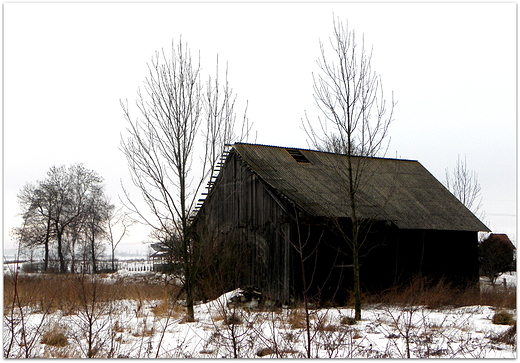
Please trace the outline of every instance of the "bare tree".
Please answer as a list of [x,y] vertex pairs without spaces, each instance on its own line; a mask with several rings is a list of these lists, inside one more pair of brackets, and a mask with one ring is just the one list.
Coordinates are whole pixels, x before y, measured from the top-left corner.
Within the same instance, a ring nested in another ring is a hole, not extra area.
[[298,260],[299,260],[302,278],[302,292],[304,305],[305,319],[305,330],[306,340],[305,344],[306,354],[306,358],[312,358],[312,345],[311,326],[309,304],[309,288],[310,282],[307,281],[306,273],[307,271],[306,262],[314,253],[318,247],[319,243],[316,243],[315,246],[311,246],[312,253],[305,253],[306,248],[310,241],[307,234],[306,239],[302,234],[297,211],[295,211],[297,231],[297,238],[295,242],[291,244],[296,251]]
[[[78,246],[84,250],[86,242],[85,241],[85,235],[84,216],[82,215],[73,221],[67,228],[65,233],[67,237],[65,237],[67,253],[70,258],[70,273],[76,273],[76,259],[77,255],[76,251]],[[83,258],[85,255],[83,253]]]
[[[4,271],[4,311],[4,358],[32,358],[34,349],[41,336],[41,332],[48,322],[49,310],[42,302],[39,295],[32,290],[30,294],[24,294],[22,291],[23,281],[21,277],[18,262],[17,262],[12,270],[8,272]],[[25,232],[32,232],[34,225],[27,225],[25,222],[16,232],[20,240],[18,244],[18,250],[16,254],[16,260],[19,261],[24,242],[28,240],[25,235]],[[37,304],[35,300],[39,300],[40,308],[39,314],[40,318],[30,318],[31,310],[26,307]],[[27,299],[29,295],[29,302]]]
[[[78,342],[83,354],[87,358],[96,358],[106,343],[103,339],[103,334],[110,320],[105,317],[111,314],[111,303],[108,299],[106,286],[95,276],[90,276],[82,273],[75,276],[73,286],[75,294],[75,299],[78,299],[77,312],[73,321],[77,325],[78,329],[74,337]],[[84,338],[86,346],[81,343]]]
[[115,210],[115,207],[107,200],[107,204],[110,205],[107,216],[107,231],[106,236],[110,245],[111,253],[111,267],[114,272],[116,270],[115,265],[115,251],[118,246],[122,240],[128,233],[129,229],[135,222],[130,218],[128,213],[124,212],[122,208]]
[[22,211],[22,215],[24,228],[16,228],[14,232],[19,236],[19,241],[23,251],[27,248],[33,248],[43,245],[44,249],[44,271],[47,271],[49,264],[49,252],[50,246],[53,236],[51,213],[53,206],[54,200],[51,195],[44,195],[43,190],[31,184],[26,184],[22,189],[18,195],[18,200]]
[[100,242],[108,235],[108,224],[110,211],[113,207],[107,201],[103,196],[101,188],[96,188],[90,196],[87,202],[85,221],[85,241],[88,248],[88,255],[92,265],[92,273],[98,273],[97,259],[102,256],[104,244]]
[[451,175],[448,168],[446,170],[446,180],[445,184],[448,190],[450,190],[455,197],[464,204],[467,208],[481,219],[485,218],[485,213],[482,209],[481,187],[478,181],[478,176],[476,172],[468,169],[466,158],[462,161],[459,154],[454,171]]
[[[138,188],[151,213],[147,214],[140,210],[125,190],[128,207],[153,229],[169,236],[166,240],[174,240],[180,235],[181,254],[184,276],[184,282],[189,320],[194,320],[193,301],[193,286],[196,262],[189,233],[189,218],[196,205],[199,192],[206,181],[210,178],[217,161],[226,143],[232,139],[235,118],[234,107],[234,97],[226,79],[223,88],[219,83],[218,75],[213,81],[210,77],[204,93],[200,72],[200,61],[193,61],[188,47],[181,41],[176,47],[172,42],[171,57],[165,51],[157,52],[148,65],[149,73],[144,82],[144,92],[138,91],[136,103],[140,117],[133,117],[127,104],[121,103],[128,126],[129,138],[121,140],[121,148],[127,159],[134,185]],[[193,161],[196,155],[201,155],[197,170],[193,170]],[[204,149],[197,149],[202,144]]]
[[344,165],[331,166],[340,173],[347,182],[344,188],[348,203],[351,226],[345,226],[339,220],[335,220],[336,224],[352,253],[353,265],[353,276],[355,299],[355,319],[361,320],[360,250],[364,240],[361,236],[362,224],[366,222],[358,218],[358,190],[371,175],[366,166],[366,158],[386,153],[388,147],[387,138],[395,104],[393,100],[387,105],[380,76],[371,68],[372,52],[366,51],[363,37],[360,46],[357,42],[355,32],[335,18],[333,22],[334,32],[329,41],[333,51],[330,57],[320,41],[321,56],[318,62],[320,72],[314,79],[314,99],[323,116],[318,118],[318,126],[315,127],[307,115],[303,122],[303,126],[312,145],[318,149],[346,154]]

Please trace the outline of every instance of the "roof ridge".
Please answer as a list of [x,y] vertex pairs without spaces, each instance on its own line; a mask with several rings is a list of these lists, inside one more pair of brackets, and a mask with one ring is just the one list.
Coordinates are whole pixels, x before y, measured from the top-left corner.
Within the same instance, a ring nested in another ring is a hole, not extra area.
[[[313,149],[296,147],[290,146],[282,146],[266,144],[260,144],[240,142],[235,142],[232,146],[238,145],[255,146],[268,147],[272,148],[287,149],[293,149],[303,151],[315,152],[319,153],[346,156],[346,154],[341,154],[328,151],[322,151]],[[418,162],[418,160],[408,159],[404,159],[385,157],[369,156],[365,156],[351,155],[354,157],[373,159],[386,160],[401,161]]]

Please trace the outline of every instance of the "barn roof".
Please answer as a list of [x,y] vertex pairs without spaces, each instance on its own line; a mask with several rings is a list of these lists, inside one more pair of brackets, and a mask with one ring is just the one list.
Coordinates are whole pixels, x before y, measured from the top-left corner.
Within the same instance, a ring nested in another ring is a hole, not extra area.
[[[393,221],[400,229],[421,229],[467,231],[490,231],[487,227],[417,161],[382,158],[353,157],[354,170],[362,170],[357,179],[360,185],[356,196],[358,217]],[[348,158],[344,155],[309,150],[242,143],[235,143],[231,152],[237,153],[262,180],[284,197],[290,200],[310,215],[332,217],[350,217],[349,198],[346,186],[349,180],[346,166]]]
[[517,249],[516,248],[507,235],[508,234],[499,234],[491,233],[487,238],[489,239],[494,238],[509,246],[513,249]]

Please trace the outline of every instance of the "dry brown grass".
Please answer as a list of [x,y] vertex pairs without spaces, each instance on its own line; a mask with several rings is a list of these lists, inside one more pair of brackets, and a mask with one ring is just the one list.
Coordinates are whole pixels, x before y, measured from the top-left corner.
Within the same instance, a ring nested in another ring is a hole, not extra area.
[[498,308],[509,309],[516,309],[516,289],[509,289],[506,291],[502,291],[499,289],[491,291],[487,291],[480,294],[479,299],[480,303],[477,305],[484,305],[493,306]]
[[[97,298],[99,303],[110,301],[128,299],[133,299],[139,301],[164,300],[166,296],[171,296],[179,292],[179,287],[141,280],[136,281],[129,279],[113,282],[113,280],[109,282],[99,276],[94,276],[95,282],[91,282],[92,276],[88,275],[52,274],[33,274],[29,275],[19,275],[15,281],[13,276],[4,275],[4,314],[11,309],[16,287],[21,306],[27,306],[50,313],[59,309],[67,313],[73,313],[77,306],[81,306],[81,298],[84,293],[88,294],[97,288]],[[79,289],[83,289],[80,293]]]
[[403,306],[426,306],[433,309],[480,305],[491,306],[504,309],[516,309],[516,290],[512,289],[506,290],[499,289],[481,292],[478,287],[475,288],[463,289],[454,288],[440,280],[437,284],[432,284],[426,279],[418,278],[406,287],[390,289],[381,293],[364,295],[364,302],[367,304],[395,304]]
[[152,313],[157,317],[166,317],[168,316],[174,319],[178,319],[186,313],[186,308],[178,304],[173,303],[171,299],[167,297],[164,297],[163,300],[159,301],[156,305],[151,308]]
[[65,334],[66,332],[64,328],[58,325],[54,325],[52,328],[44,333],[42,338],[41,343],[51,346],[59,347],[63,347],[68,345],[68,339]]
[[296,310],[289,312],[287,319],[287,323],[290,325],[291,329],[302,329],[306,328],[306,318],[305,313]]
[[358,330],[355,330],[354,333],[355,334],[351,337],[354,339],[359,339],[363,338],[363,337]]
[[218,322],[222,321],[223,325],[229,326],[230,325],[240,325],[244,322],[240,315],[236,312],[234,310],[231,314],[227,313],[228,312],[224,310],[219,313],[212,316],[212,318],[214,322]]
[[155,316],[166,316],[170,310],[170,304],[168,300],[161,300],[157,305],[153,306],[151,310]]

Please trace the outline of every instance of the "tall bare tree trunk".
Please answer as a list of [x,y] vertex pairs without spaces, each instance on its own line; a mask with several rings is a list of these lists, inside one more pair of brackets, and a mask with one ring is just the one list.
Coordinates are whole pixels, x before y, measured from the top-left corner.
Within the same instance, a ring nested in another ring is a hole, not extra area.
[[[188,224],[188,219],[186,209],[186,191],[185,178],[180,181],[181,185],[181,212],[182,234],[182,249],[184,269],[185,279],[185,283],[184,283],[186,295],[187,316],[189,321],[195,321],[194,306],[193,280],[194,280],[192,268],[192,260],[189,247]],[[184,170],[178,172],[184,174]]]
[[49,246],[51,230],[51,224],[50,217],[47,221],[47,225],[45,238],[44,243],[44,267],[43,271],[47,273],[49,266]]
[[66,273],[66,269],[65,258],[63,252],[63,246],[62,241],[63,233],[58,226],[56,226],[57,236],[57,250],[59,259],[60,267],[60,273]]
[[91,236],[90,246],[91,250],[92,268],[92,273],[95,274],[98,272],[97,266],[97,262],[95,244],[95,240],[94,236],[95,235]]

